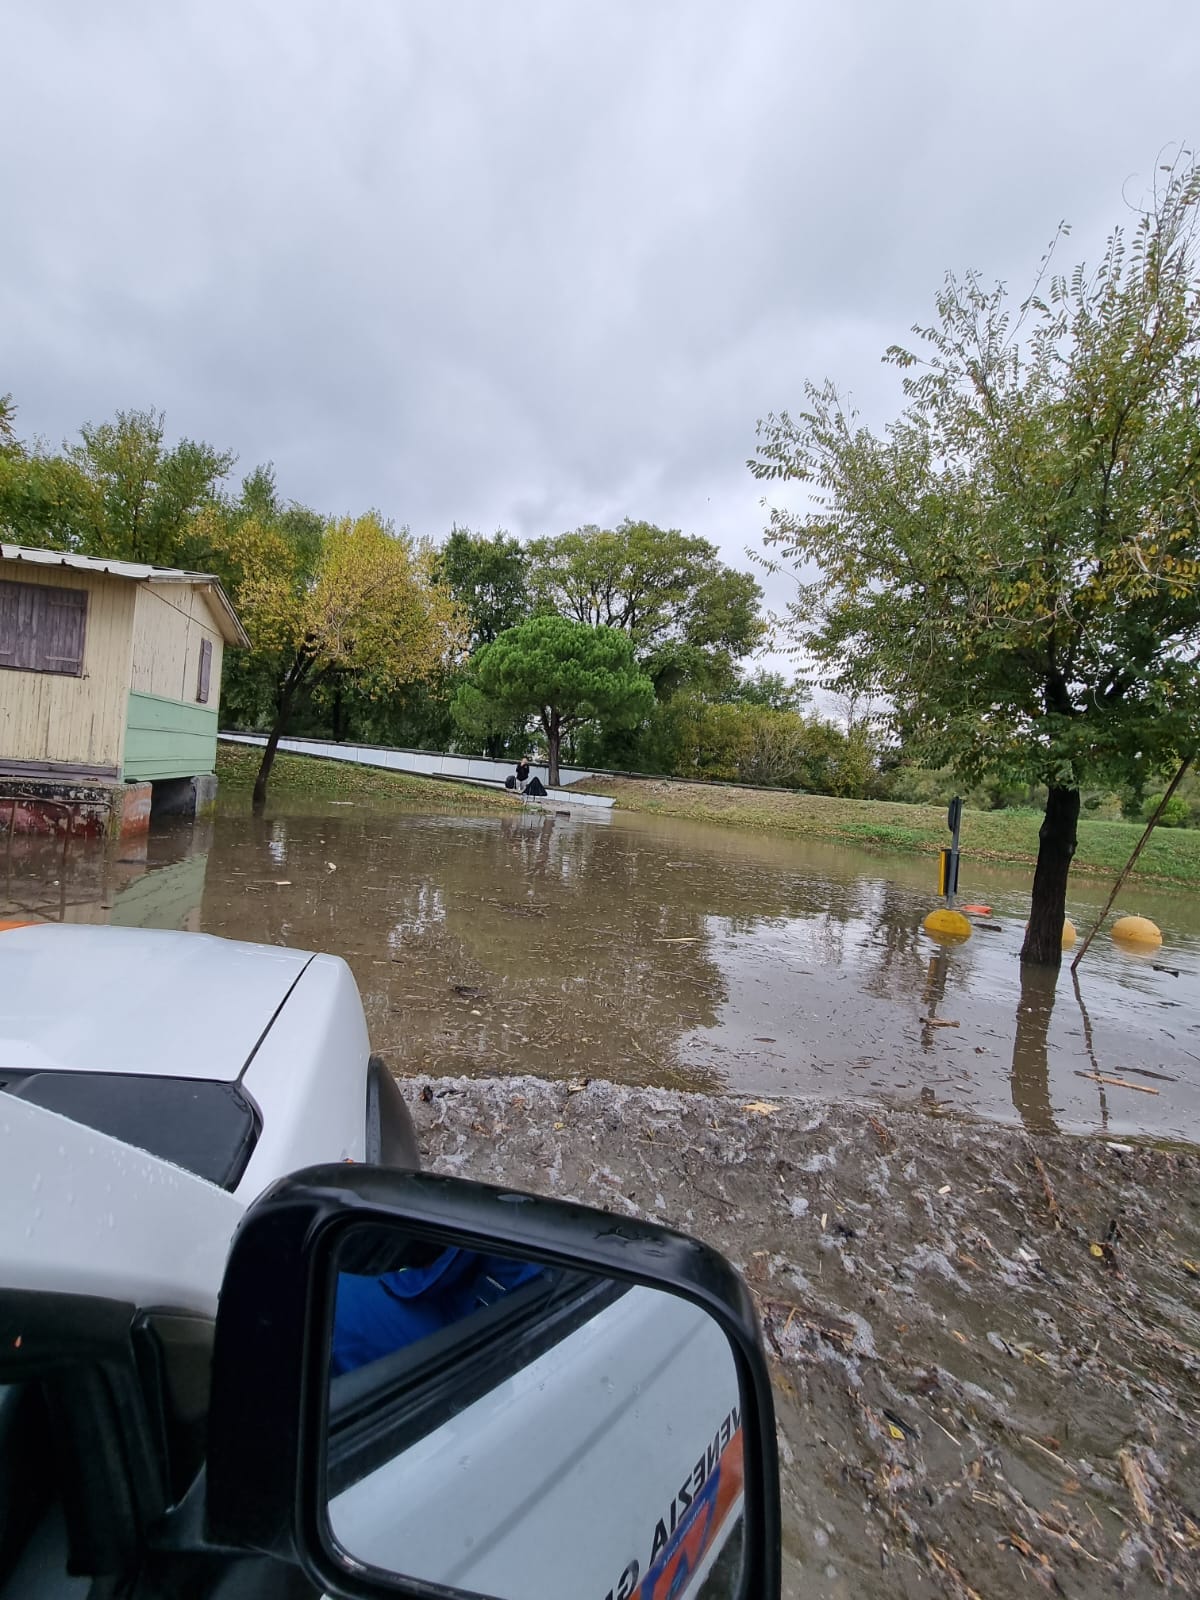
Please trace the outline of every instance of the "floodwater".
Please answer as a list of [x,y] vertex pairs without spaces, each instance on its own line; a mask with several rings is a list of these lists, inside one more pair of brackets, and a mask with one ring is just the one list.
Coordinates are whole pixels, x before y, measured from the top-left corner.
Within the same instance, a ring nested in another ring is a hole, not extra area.
[[[335,952],[349,960],[362,992],[374,1046],[396,1071],[488,1076],[517,1074],[765,1096],[814,1095],[951,1110],[1023,1125],[1031,1131],[1110,1132],[1200,1143],[1200,901],[1184,892],[1129,890],[1116,909],[1151,916],[1164,931],[1163,950],[1139,957],[1098,936],[1079,974],[1022,973],[1018,961],[1030,874],[962,863],[964,897],[993,908],[967,944],[941,949],[920,928],[935,900],[933,859],[877,855],[675,820],[616,813],[607,819],[520,812],[464,816],[333,805],[324,810],[157,826],[140,851],[115,860],[96,847],[72,846],[64,869],[58,845],[18,839],[0,881],[0,913],[178,928]],[[1081,929],[1090,925],[1108,885],[1077,878],[1068,911]]]
[[[1030,875],[963,864],[963,891],[993,910],[966,944],[942,950],[923,934],[935,864],[643,816],[449,815],[334,807],[162,828],[122,856],[22,839],[0,861],[0,914],[185,929],[338,952],[354,967],[375,1046],[403,1078],[426,1166],[652,1217],[712,1241],[742,1269],[763,1322],[779,1425],[785,1595],[817,1600],[1059,1596],[1200,1589],[1200,1360],[1198,1152],[1101,1139],[1024,1138],[1024,1130],[1146,1135],[1200,1146],[1200,903],[1187,894],[1131,892],[1119,909],[1153,916],[1165,932],[1162,952],[1137,958],[1098,938],[1074,987],[1069,972],[1021,975],[1018,959]],[[1068,910],[1086,928],[1108,886],[1079,879]]]

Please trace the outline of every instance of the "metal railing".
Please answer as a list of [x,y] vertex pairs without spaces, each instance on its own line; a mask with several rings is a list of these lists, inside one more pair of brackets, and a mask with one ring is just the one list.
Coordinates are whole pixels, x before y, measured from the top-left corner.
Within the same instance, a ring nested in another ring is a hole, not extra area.
[[[61,800],[18,790],[6,790],[0,786],[0,812],[7,803],[8,815],[4,856],[4,898],[6,902],[24,911],[40,915],[48,915],[47,904],[30,905],[16,899],[12,892],[13,878],[13,862],[18,808],[25,805],[66,815],[66,827],[62,829],[62,847],[58,879],[59,894],[58,921],[65,920],[67,904],[67,865],[71,843],[76,836],[75,821],[81,802]],[[109,833],[115,800],[111,797],[86,801],[88,808],[103,807],[110,813],[104,832]],[[55,832],[60,832],[56,822]]]

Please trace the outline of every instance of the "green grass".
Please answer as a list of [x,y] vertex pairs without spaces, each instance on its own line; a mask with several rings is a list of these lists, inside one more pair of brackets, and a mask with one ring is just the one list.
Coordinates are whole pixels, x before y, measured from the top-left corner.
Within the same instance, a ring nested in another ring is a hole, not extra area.
[[[477,812],[481,810],[514,808],[512,796],[454,782],[432,779],[324,758],[279,754],[273,766],[268,791],[268,806],[281,807],[293,802],[316,803],[337,801],[384,805],[404,805],[430,810]],[[220,803],[239,807],[250,799],[261,756],[259,747],[219,744],[216,766]]]
[[[621,808],[831,841],[855,847],[914,853],[932,853],[948,843],[943,807],[842,799],[781,791],[680,783],[663,779],[596,779],[579,785],[590,792],[612,795]],[[473,812],[514,807],[511,795],[328,759],[280,754],[272,772],[268,804],[275,807],[348,801],[369,805],[403,805],[429,810]],[[1023,864],[1035,862],[1041,814],[1031,810],[967,811],[962,826],[962,849],[977,859]],[[1159,829],[1146,846],[1131,880],[1200,886],[1200,830]],[[1079,824],[1079,845],[1072,871],[1112,878],[1123,866],[1142,832],[1142,824],[1084,819]],[[239,807],[249,801],[260,758],[258,748],[220,744],[218,752],[221,803]]]
[[[905,852],[933,852],[949,843],[945,808],[892,802],[863,801],[778,791],[676,783],[666,779],[589,780],[579,787],[614,797],[621,808],[827,840],[865,848]],[[978,859],[1025,864],[1036,862],[1041,814],[1033,810],[979,811],[965,811],[961,838],[963,850]],[[1200,885],[1200,830],[1159,829],[1143,850],[1132,880],[1188,885]],[[1127,860],[1143,831],[1143,824],[1080,819],[1079,842],[1073,872],[1114,877]]]

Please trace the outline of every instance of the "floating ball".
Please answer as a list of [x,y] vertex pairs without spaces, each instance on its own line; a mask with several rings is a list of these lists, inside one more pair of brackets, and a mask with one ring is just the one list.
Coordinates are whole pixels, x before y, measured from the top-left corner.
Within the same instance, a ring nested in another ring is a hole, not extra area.
[[1114,922],[1111,931],[1113,939],[1119,942],[1144,947],[1156,947],[1162,945],[1162,935],[1158,927],[1149,919],[1139,916],[1126,915],[1119,918]]
[[[1064,918],[1061,941],[1061,948],[1066,949],[1071,948],[1077,941],[1077,929],[1071,920]],[[1029,923],[1025,923],[1025,931],[1028,932]]]
[[935,939],[952,940],[965,940],[971,936],[972,926],[968,919],[958,911],[939,908],[926,915],[923,925],[925,932]]

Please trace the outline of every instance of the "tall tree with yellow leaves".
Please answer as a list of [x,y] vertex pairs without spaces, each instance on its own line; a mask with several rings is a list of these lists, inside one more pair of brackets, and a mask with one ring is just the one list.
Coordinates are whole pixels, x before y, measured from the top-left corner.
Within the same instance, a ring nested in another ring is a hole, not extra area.
[[273,518],[248,516],[222,532],[222,556],[253,651],[274,681],[274,717],[254,787],[254,808],[264,806],[271,769],[301,688],[334,671],[354,677],[372,694],[386,694],[405,684],[423,681],[452,661],[465,646],[465,626],[449,590],[434,581],[436,551],[432,546],[370,514],[328,522],[315,546],[291,540]]

